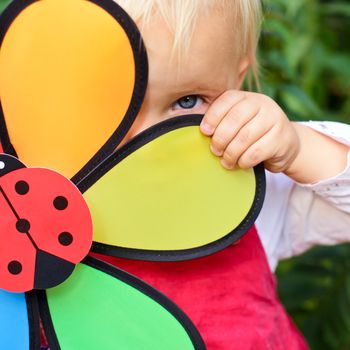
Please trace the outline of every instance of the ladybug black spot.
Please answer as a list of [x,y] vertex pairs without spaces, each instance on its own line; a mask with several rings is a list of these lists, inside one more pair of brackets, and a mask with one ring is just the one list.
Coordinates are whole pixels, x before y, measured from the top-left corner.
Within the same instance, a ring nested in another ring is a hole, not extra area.
[[71,233],[67,232],[62,232],[61,234],[60,232],[58,239],[60,244],[64,246],[68,246],[72,244],[73,240],[73,237]]
[[54,199],[53,203],[54,207],[58,210],[62,210],[66,209],[68,205],[68,201],[65,197],[61,196],[58,196]]
[[18,181],[15,185],[15,189],[18,194],[23,195],[27,194],[29,190],[29,186],[27,182],[23,181]]
[[30,224],[28,220],[24,219],[19,219],[16,224],[16,228],[19,232],[23,233],[27,233],[28,232],[30,228]]
[[15,260],[13,261],[11,261],[8,265],[8,270],[11,274],[16,275],[20,274],[22,270],[22,264],[19,262]]

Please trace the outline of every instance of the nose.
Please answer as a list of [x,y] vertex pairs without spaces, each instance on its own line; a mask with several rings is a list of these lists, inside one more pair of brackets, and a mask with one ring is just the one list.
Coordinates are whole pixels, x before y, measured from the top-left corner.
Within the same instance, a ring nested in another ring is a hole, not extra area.
[[44,251],[38,250],[36,257],[36,263],[34,285],[34,289],[44,289],[51,288],[60,284],[66,280],[72,273],[75,267],[73,263],[67,261]]

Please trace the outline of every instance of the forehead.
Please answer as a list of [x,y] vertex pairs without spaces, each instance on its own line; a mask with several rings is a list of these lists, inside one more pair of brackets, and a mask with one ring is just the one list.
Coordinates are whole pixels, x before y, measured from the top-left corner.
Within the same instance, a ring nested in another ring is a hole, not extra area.
[[[182,89],[193,89],[195,84],[203,88],[211,89],[216,88],[220,89],[223,84],[227,85],[232,79],[232,84],[236,77],[237,53],[235,52],[233,23],[223,17],[223,14],[217,11],[213,11],[204,14],[198,18],[192,33],[187,33],[184,38],[187,42],[174,44],[174,35],[161,17],[154,17],[150,23],[141,30],[146,45],[149,58],[150,80],[150,85],[155,84],[160,84],[163,88]],[[188,49],[181,50],[183,47]]]

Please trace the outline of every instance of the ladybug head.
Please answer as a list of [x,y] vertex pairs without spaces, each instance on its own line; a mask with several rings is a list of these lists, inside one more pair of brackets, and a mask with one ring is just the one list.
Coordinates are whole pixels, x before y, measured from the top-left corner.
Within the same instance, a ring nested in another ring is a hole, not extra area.
[[17,169],[24,168],[25,166],[23,163],[16,158],[7,154],[0,154],[0,177],[5,175],[10,172]]

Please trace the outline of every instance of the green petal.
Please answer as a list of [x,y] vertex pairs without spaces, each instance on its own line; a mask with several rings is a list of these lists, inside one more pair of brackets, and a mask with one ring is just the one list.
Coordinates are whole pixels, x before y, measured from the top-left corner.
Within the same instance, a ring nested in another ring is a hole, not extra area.
[[64,283],[57,287],[48,290],[40,295],[40,302],[41,312],[50,347],[57,345],[62,349],[77,350],[115,349],[136,350],[184,350],[205,349],[199,334],[191,322],[182,311],[163,295],[136,278],[110,265],[89,256],[84,263],[78,265],[72,276]]

